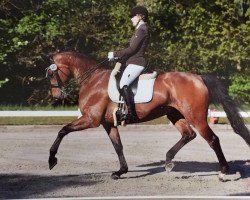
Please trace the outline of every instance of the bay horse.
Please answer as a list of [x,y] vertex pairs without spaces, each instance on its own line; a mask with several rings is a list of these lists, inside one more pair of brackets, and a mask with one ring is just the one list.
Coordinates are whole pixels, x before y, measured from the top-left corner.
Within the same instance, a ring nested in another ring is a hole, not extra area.
[[[190,73],[178,72],[170,72],[160,74],[156,77],[152,100],[147,103],[136,104],[136,112],[140,122],[148,121],[163,116],[167,116],[181,134],[181,138],[166,154],[166,167],[171,167],[173,158],[181,148],[196,137],[196,134],[192,127],[193,126],[206,141],[214,151],[218,159],[221,169],[221,173],[223,176],[229,171],[229,166],[225,158],[221,148],[219,139],[208,125],[207,118],[209,102],[213,99],[213,102],[222,104],[233,129],[235,133],[239,134],[250,147],[250,133],[243,120],[239,114],[237,106],[227,93],[227,91],[223,84],[215,76],[206,75],[202,76]],[[111,69],[99,68],[96,60],[89,56],[74,52],[64,52],[51,55],[51,60],[52,66],[46,70],[50,81],[52,97],[57,100],[63,97],[63,89],[72,74],[80,88],[79,93],[79,106],[82,116],[62,128],[50,149],[49,161],[49,168],[52,169],[57,163],[56,155],[60,144],[62,140],[68,133],[96,127],[102,125],[111,140],[120,162],[120,169],[110,175],[114,179],[118,179],[123,174],[128,173],[128,166],[123,153],[123,146],[119,134],[118,127],[114,126],[113,111],[117,106],[117,103],[112,102],[108,95],[108,85]]]

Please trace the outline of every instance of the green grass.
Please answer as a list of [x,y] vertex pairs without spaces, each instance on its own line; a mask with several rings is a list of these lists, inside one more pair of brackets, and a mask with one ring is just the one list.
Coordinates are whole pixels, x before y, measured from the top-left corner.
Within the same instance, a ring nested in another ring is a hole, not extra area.
[[[76,117],[1,117],[0,115],[0,125],[51,125],[49,124],[60,125],[67,124],[71,122],[76,119],[78,118]],[[10,111],[19,110],[38,111],[43,110],[41,111],[60,110],[76,110],[79,108],[76,106],[64,107],[62,106],[54,108],[55,107],[49,106],[26,106],[14,105],[16,106],[10,105],[0,105],[0,111],[12,110]],[[148,122],[142,123],[145,124],[150,125],[165,124],[169,124],[169,120],[165,117],[162,117]],[[229,124],[229,122],[227,118],[220,118],[219,120],[219,124]],[[250,118],[244,118],[244,120],[246,124],[250,124]],[[244,106],[244,110],[250,110],[249,106]],[[218,110],[224,110],[219,107]],[[211,106],[210,106],[210,108],[215,108]]]
[[[77,117],[0,117],[0,125],[62,125],[67,124],[77,119]],[[162,117],[151,121],[142,123],[142,124],[149,125],[169,124],[169,120],[165,117]],[[219,120],[219,124],[229,124],[229,122],[227,118],[220,118]],[[250,124],[250,118],[244,118],[244,120],[246,124]],[[209,118],[208,121],[209,123]]]
[[76,119],[78,118],[76,117],[0,117],[0,125],[58,125],[67,124],[71,122]]
[[[35,111],[42,110],[46,111],[51,110],[77,110],[78,108],[78,106],[60,106],[56,107],[50,106],[31,106],[13,105],[0,105],[0,111],[13,110],[33,110]],[[223,111],[223,107],[219,105],[219,106],[211,104],[209,107],[211,109],[215,109]],[[249,111],[250,109],[250,105],[241,105],[241,110],[244,111]]]
[[26,110],[29,111],[41,111],[39,110],[44,111],[57,110],[61,111],[59,110],[77,110],[78,108],[78,106],[66,106],[68,107],[60,106],[56,107],[50,106],[29,106],[13,105],[0,105],[0,111],[7,111],[5,110],[12,111],[23,111],[21,110],[26,111]]

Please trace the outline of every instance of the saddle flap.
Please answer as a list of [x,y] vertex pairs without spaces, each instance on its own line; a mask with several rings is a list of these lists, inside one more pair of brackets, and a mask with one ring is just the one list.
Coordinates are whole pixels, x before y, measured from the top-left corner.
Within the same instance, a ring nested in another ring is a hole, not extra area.
[[[158,73],[154,71],[153,73],[148,74],[144,74],[140,75],[138,81],[134,81],[134,82],[131,86],[132,89],[134,94],[135,94],[134,99],[135,103],[145,103],[151,101],[153,96],[153,88],[154,84],[157,74]],[[117,63],[111,73],[108,86],[108,93],[110,98],[113,102],[120,103],[124,103],[123,99],[119,99],[120,95],[120,94],[117,88],[116,77],[116,75],[120,72],[121,64],[119,63]]]

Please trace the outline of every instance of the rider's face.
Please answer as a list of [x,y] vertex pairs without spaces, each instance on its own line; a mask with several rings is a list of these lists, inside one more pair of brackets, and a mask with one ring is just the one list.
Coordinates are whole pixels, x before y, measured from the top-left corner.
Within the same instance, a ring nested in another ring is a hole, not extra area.
[[133,24],[133,26],[137,26],[138,23],[140,19],[138,15],[135,15],[135,16],[131,18],[131,20]]

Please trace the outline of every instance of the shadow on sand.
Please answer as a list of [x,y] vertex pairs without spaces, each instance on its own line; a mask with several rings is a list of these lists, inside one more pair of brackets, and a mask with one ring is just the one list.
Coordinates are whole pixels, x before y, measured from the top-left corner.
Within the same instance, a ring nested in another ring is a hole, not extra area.
[[[186,162],[180,161],[174,161],[174,166],[172,170],[170,171],[175,172],[186,172],[192,174],[198,174],[198,176],[202,176],[217,175],[220,170],[220,167],[218,163],[203,162],[191,161]],[[159,173],[165,172],[165,161],[158,161],[160,162],[156,162],[140,165],[136,167],[143,167],[143,168],[147,167],[149,169],[136,170],[128,171],[131,172],[145,172],[145,173],[141,175],[126,177],[129,178],[136,178],[143,177],[156,174]],[[240,173],[240,179],[249,178],[250,176],[250,164],[249,160],[245,161],[235,160],[237,161],[232,161],[228,162],[230,169],[229,174],[233,174]],[[204,173],[208,173],[207,175]]]
[[[23,174],[0,174],[0,199],[12,199],[43,198],[47,198],[53,196],[53,192],[65,189],[69,187],[76,188],[80,187],[93,186],[97,184],[102,184],[108,176],[109,178],[112,172],[103,172],[99,173],[95,173],[70,175],[49,175]],[[176,177],[177,178],[182,178],[186,179],[190,178],[194,176],[206,176],[217,175],[220,170],[219,163],[199,162],[196,161],[192,162],[175,161],[174,166],[172,170],[174,172],[185,172],[191,174],[186,176]],[[165,166],[164,168],[165,161],[160,161],[136,166],[140,169],[136,170],[131,170],[128,175],[120,177],[123,179],[138,178],[153,175],[160,173],[165,173]],[[238,172],[241,174],[239,179],[250,178],[250,166],[249,161],[238,161],[229,161],[230,170],[231,168],[230,173],[234,174],[234,173]],[[242,194],[235,194],[235,196],[245,195],[249,195],[249,193]],[[133,175],[134,172],[138,175]]]
[[72,175],[50,176],[26,174],[0,174],[0,199],[17,199],[36,198],[40,196],[43,197],[47,194],[56,190],[65,188],[70,187],[76,187],[89,186],[97,184],[102,181],[98,175],[90,175],[92,174],[84,175]]

